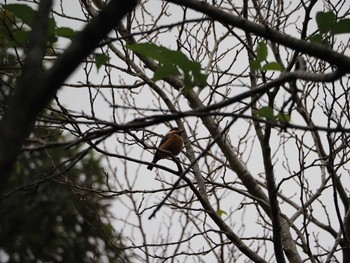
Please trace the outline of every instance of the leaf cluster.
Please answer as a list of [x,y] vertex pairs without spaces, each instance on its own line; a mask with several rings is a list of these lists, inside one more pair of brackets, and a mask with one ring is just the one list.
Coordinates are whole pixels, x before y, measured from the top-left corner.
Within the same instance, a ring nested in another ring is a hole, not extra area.
[[268,62],[263,65],[262,64],[267,58],[268,54],[268,50],[267,45],[265,41],[259,41],[256,50],[256,59],[252,60],[250,60],[250,63],[251,67],[257,70],[259,69],[269,71],[267,70],[274,71],[281,71],[284,69],[283,68],[279,63],[275,61],[271,62]]
[[[29,35],[33,21],[37,14],[37,11],[27,5],[23,4],[9,4],[5,5],[2,5],[2,20],[10,22],[17,25],[9,27],[10,32],[7,36],[14,46],[25,45],[28,40]],[[76,35],[76,31],[68,27],[58,27],[54,18],[52,16],[49,20],[49,27],[48,44],[51,46],[57,42],[59,37],[72,38]]]
[[163,79],[170,76],[177,76],[183,78],[184,86],[184,93],[190,90],[196,86],[203,89],[206,85],[207,76],[201,73],[201,67],[200,63],[190,60],[183,52],[179,51],[174,51],[167,48],[150,43],[141,43],[139,44],[128,45],[128,48],[138,54],[144,56],[151,58],[159,62],[161,64],[158,68],[154,73],[153,80],[156,81]]
[[319,33],[313,35],[309,37],[310,42],[320,43],[325,45],[330,46],[329,39],[329,37],[334,36],[340,34],[345,34],[350,33],[350,19],[346,18],[342,19],[337,19],[336,15],[331,11],[328,11],[324,12],[318,12],[316,15],[316,21]]

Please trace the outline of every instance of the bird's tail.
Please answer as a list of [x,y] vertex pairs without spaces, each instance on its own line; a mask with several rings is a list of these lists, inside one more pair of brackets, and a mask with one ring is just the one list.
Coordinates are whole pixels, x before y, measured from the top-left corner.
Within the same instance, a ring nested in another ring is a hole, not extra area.
[[151,165],[150,163],[147,167],[148,170],[152,170],[154,166],[154,164],[158,162],[160,158],[159,159],[159,155],[160,154],[156,153],[151,163]]

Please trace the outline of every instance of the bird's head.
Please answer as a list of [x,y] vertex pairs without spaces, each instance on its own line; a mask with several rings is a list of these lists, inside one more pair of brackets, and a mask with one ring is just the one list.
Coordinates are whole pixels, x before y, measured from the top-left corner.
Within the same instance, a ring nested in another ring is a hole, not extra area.
[[171,129],[168,133],[169,134],[176,134],[180,135],[183,131],[183,130],[177,127],[175,127]]

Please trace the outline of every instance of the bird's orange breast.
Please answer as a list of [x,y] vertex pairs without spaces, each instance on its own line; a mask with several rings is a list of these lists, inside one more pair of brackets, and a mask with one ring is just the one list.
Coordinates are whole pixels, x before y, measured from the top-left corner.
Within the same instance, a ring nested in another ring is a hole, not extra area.
[[170,152],[175,156],[179,155],[183,147],[183,141],[181,136],[177,134],[172,134],[168,137],[170,138],[164,142],[161,146],[160,148],[162,149]]

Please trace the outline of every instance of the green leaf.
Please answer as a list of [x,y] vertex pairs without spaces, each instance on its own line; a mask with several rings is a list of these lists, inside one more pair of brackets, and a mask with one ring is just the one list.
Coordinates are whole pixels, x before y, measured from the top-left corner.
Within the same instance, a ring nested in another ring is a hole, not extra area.
[[155,81],[157,81],[169,76],[179,76],[180,74],[180,73],[177,68],[171,65],[166,65],[168,66],[162,66],[157,69],[154,73],[154,75],[152,79]]
[[153,80],[157,81],[166,77],[171,76],[178,76],[182,73],[184,84],[184,92],[188,92],[190,90],[195,86],[202,88],[206,87],[206,82],[207,76],[201,73],[201,67],[200,63],[190,60],[185,54],[180,51],[174,51],[167,48],[150,43],[141,43],[139,44],[129,45],[128,48],[138,54],[144,56],[149,57],[157,61],[163,65],[157,69],[154,74]]
[[321,44],[325,46],[330,47],[329,36],[326,35],[322,36],[321,34],[317,34],[315,35],[314,35],[310,37],[309,36],[309,41],[315,43]]
[[5,7],[3,8],[11,12],[18,18],[23,22],[28,25],[31,26],[31,25],[36,14],[36,11],[31,8],[30,6],[23,4],[10,4],[2,6]]
[[51,45],[57,42],[58,39],[56,35],[52,34],[51,33],[48,37],[47,41],[48,39],[48,41]]
[[104,54],[95,54],[95,63],[97,70],[99,70],[101,66],[105,64],[105,63],[109,61],[109,59],[110,59],[108,55]]
[[318,12],[316,15],[316,20],[320,33],[323,34],[328,32],[332,29],[334,24],[335,24],[336,18],[335,14],[332,12]]
[[259,61],[255,60],[250,60],[249,63],[252,68],[256,70],[261,69],[261,63]]
[[291,119],[291,116],[289,114],[279,113],[277,116],[278,121],[284,123],[290,123]]
[[62,37],[68,38],[72,38],[72,37],[76,36],[77,32],[72,29],[68,27],[57,27],[55,31],[57,36]]
[[261,108],[256,112],[257,116],[262,117],[263,117],[267,120],[274,120],[277,118],[274,115],[273,109],[270,107],[266,106]]
[[261,69],[261,62],[265,60],[266,59],[268,54],[268,50],[265,42],[264,41],[260,41],[256,49],[256,59],[254,60],[250,60],[249,62],[251,67],[256,70]]
[[48,21],[48,34],[56,34],[56,22],[54,18],[50,18]]
[[207,85],[207,75],[201,73],[200,63],[196,63],[198,66],[198,70],[194,69],[193,72],[194,81],[193,82],[194,86],[197,86],[202,89],[203,88]]
[[18,31],[14,33],[14,39],[16,43],[15,44],[15,45],[19,44],[22,45],[26,44],[26,43],[28,40],[30,32],[28,31]]
[[220,217],[222,217],[222,215],[226,215],[227,216],[228,215],[226,211],[219,209],[217,212]]
[[262,68],[264,70],[280,71],[284,70],[283,69],[283,68],[279,63],[275,62],[268,62],[270,63],[266,63]]
[[310,42],[315,43],[322,43],[322,39],[323,39],[321,35],[322,34],[316,34],[308,38]]
[[163,64],[167,64],[170,63],[170,62],[165,53],[167,49],[163,47],[150,43],[142,43],[138,44],[128,45],[127,47],[131,50],[138,54],[154,59],[158,61]]
[[50,18],[48,21],[48,41],[51,45],[55,43],[58,39],[55,31],[57,30],[55,30],[56,26],[56,23],[54,18]]
[[339,34],[350,33],[350,19],[343,19],[335,23],[331,29],[332,34],[334,35]]
[[267,45],[266,44],[264,41],[260,41],[258,44],[256,51],[256,56],[257,56],[256,60],[259,62],[260,62],[264,61],[267,57],[268,53]]
[[183,53],[179,51],[175,51],[167,49],[164,49],[162,52],[166,58],[165,64],[169,63],[172,64],[176,65],[182,69],[183,71],[188,72],[194,69],[193,68],[193,67],[196,63],[188,59],[186,55]]

